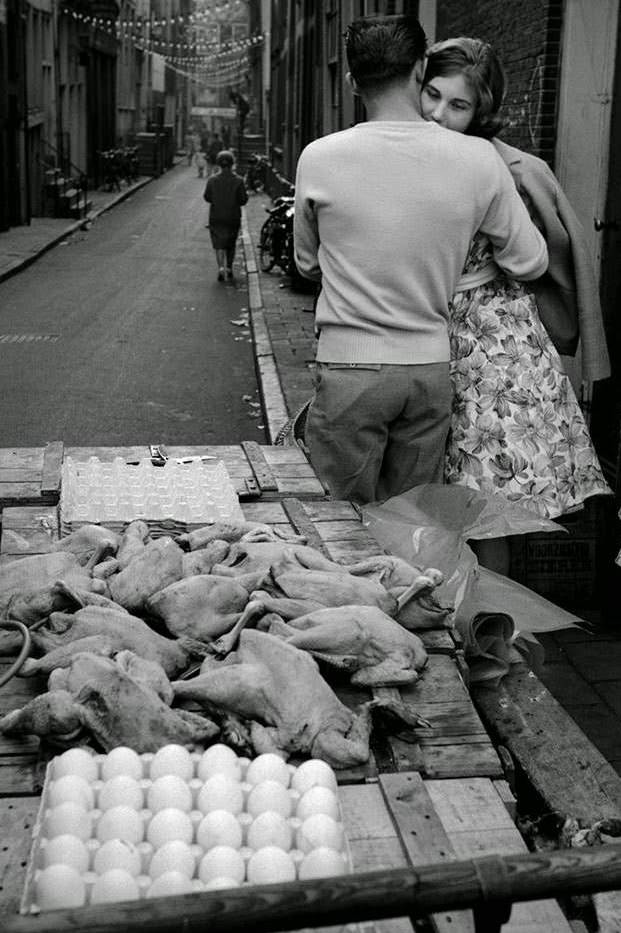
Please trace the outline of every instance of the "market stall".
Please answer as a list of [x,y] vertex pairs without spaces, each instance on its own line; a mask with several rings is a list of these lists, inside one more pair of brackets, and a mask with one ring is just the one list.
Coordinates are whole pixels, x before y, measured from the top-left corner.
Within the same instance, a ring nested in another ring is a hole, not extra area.
[[[497,699],[511,695],[512,710],[518,710],[524,691],[515,690],[516,677],[527,677],[530,689],[538,681],[526,673],[511,675],[504,693],[480,690],[476,696],[484,722],[472,701],[462,649],[446,626],[419,631],[428,659],[422,674],[407,685],[357,687],[337,669],[329,680],[341,704],[353,711],[364,701],[401,705],[420,721],[410,729],[374,730],[367,760],[338,769],[338,795],[354,876],[361,872],[404,871],[483,856],[524,856],[528,850],[514,822],[516,800],[506,779],[513,776],[511,761],[536,780],[536,789],[546,799],[547,787],[539,749],[519,739],[516,727],[511,741],[506,729],[501,741],[510,746],[513,760],[495,746],[489,734],[496,731],[508,704]],[[346,566],[383,553],[350,503],[329,500],[300,448],[261,447],[251,443],[230,447],[170,448],[164,452],[140,446],[128,448],[66,448],[57,443],[37,450],[0,450],[0,501],[3,507],[0,564],[6,566],[22,557],[51,553],[61,535],[77,529],[59,511],[63,463],[150,463],[157,472],[159,455],[181,464],[206,462],[223,464],[234,485],[245,521],[269,525],[290,541],[303,539],[327,560]],[[32,834],[38,812],[50,747],[34,736],[0,736],[0,831],[4,841],[0,853],[0,911],[15,920],[15,930],[43,929],[33,917],[17,917],[28,865]],[[554,900],[526,899],[503,914],[505,930],[570,931],[570,925]],[[620,780],[584,737],[580,747],[593,764],[589,780],[598,784],[591,816],[610,817],[621,812]],[[21,707],[46,690],[45,677],[14,677],[0,689],[0,715]],[[435,930],[474,930],[472,912],[455,910],[432,917]],[[144,907],[145,928],[170,929],[175,915],[153,901]],[[367,903],[368,916],[393,916],[376,922],[376,929],[407,933],[413,924],[405,917],[395,919],[392,911],[374,913]],[[569,745],[557,737],[563,733],[562,712],[555,711],[557,773],[567,768]],[[153,537],[190,533],[195,525],[156,522],[151,529]],[[566,794],[579,795],[583,774],[566,772]],[[79,925],[80,910],[93,911],[87,907],[57,914]],[[318,907],[306,925],[320,926],[322,914]],[[269,929],[269,911],[256,921]],[[473,893],[461,904],[477,904]],[[485,928],[479,910],[476,930]],[[273,928],[283,928],[275,912]],[[8,666],[8,659],[1,659],[0,672]],[[360,921],[352,904],[352,917]]]

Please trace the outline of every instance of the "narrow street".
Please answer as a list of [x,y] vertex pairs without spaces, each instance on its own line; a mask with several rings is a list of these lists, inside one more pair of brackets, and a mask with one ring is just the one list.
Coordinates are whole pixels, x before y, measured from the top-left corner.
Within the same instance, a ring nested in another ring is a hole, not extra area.
[[31,447],[53,440],[82,445],[179,444],[225,444],[250,439],[265,443],[247,314],[248,299],[240,243],[235,268],[235,286],[220,284],[206,223],[207,208],[202,198],[205,182],[184,161],[97,219],[88,230],[79,231],[41,257],[35,264],[0,284],[0,420],[3,446]]

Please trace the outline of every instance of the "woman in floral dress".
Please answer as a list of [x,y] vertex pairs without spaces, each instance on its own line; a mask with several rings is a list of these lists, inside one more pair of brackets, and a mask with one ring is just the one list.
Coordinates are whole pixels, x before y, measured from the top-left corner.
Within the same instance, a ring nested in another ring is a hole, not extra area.
[[[485,492],[498,493],[552,519],[581,507],[589,496],[611,493],[604,478],[580,408],[557,351],[541,319],[533,287],[508,278],[495,266],[490,242],[478,233],[474,238],[461,282],[450,307],[451,372],[454,392],[453,413],[446,457],[445,480]],[[493,138],[501,125],[497,115],[504,93],[504,73],[491,47],[477,39],[457,38],[436,44],[430,49],[421,94],[422,116],[452,130]],[[599,307],[595,299],[583,337],[590,341],[594,332],[599,343],[592,356],[591,378],[603,378],[609,373]],[[505,573],[509,570],[509,546],[507,538],[475,542],[480,563]],[[507,164],[526,162],[558,194],[558,184],[546,164],[503,143],[494,143]],[[573,214],[572,234],[579,237],[579,224]],[[540,204],[529,203],[535,217],[543,199],[537,192]],[[569,245],[563,261],[572,262]]]

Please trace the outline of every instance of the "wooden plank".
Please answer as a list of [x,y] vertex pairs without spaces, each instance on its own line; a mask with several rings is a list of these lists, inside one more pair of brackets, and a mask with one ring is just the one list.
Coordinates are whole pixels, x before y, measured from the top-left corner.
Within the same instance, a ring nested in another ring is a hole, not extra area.
[[37,754],[12,755],[0,759],[0,797],[37,794],[41,792],[43,781],[43,776]]
[[[368,784],[353,786],[339,786],[339,795],[343,816],[343,821],[351,852],[354,870],[360,872],[386,868],[406,867],[407,859],[393,823],[387,810],[378,784]],[[381,933],[412,933],[412,925],[407,917],[376,921],[373,925]]]
[[23,556],[50,552],[59,534],[57,508],[53,506],[32,506],[30,507],[8,507],[2,510],[2,536],[0,540],[0,554],[16,554]]
[[64,446],[61,441],[49,442],[44,451],[43,460],[43,466],[41,480],[41,495],[46,496],[60,493],[62,465],[64,453]]
[[260,489],[261,493],[268,491],[278,491],[278,486],[274,474],[270,468],[259,444],[253,441],[243,441],[241,445],[250,466],[255,479]]
[[539,680],[533,672],[514,671],[505,676],[498,690],[473,687],[473,697],[487,727],[511,753],[525,773],[531,785],[541,796],[546,806],[560,815],[578,819],[582,825],[590,825],[600,819],[621,817],[621,778]]
[[[427,792],[425,784],[418,773],[380,775],[379,782],[388,809],[398,830],[399,836],[403,843],[410,863],[414,867],[426,864],[452,860],[455,856],[450,841]],[[474,927],[471,912],[462,911],[443,914],[436,914],[430,919],[433,927],[439,933],[473,933]]]
[[[435,811],[450,842],[451,848],[457,858],[470,858],[483,855],[506,855],[528,851],[526,845],[505,807],[492,782],[485,779],[426,781],[425,788]],[[553,899],[513,904],[510,921],[503,926],[503,933],[524,933],[544,930],[548,933],[571,933],[571,929],[558,904]]]
[[30,851],[32,832],[39,808],[39,797],[12,797],[0,800],[0,864],[0,916],[5,917],[18,911],[25,877],[25,868]]
[[305,536],[307,540],[307,545],[316,549],[326,556],[330,556],[328,550],[324,544],[320,535],[315,525],[308,517],[303,505],[298,499],[292,498],[286,498],[282,500],[283,508],[296,532]]

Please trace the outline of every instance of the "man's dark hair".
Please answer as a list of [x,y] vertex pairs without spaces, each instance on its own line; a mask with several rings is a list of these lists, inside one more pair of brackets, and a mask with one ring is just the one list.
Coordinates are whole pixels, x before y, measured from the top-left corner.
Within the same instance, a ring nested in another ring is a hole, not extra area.
[[412,15],[366,17],[356,20],[349,25],[345,34],[346,53],[349,70],[361,91],[379,90],[391,84],[406,80],[410,75],[417,61],[423,59],[426,49],[426,37],[424,31],[417,18]]

